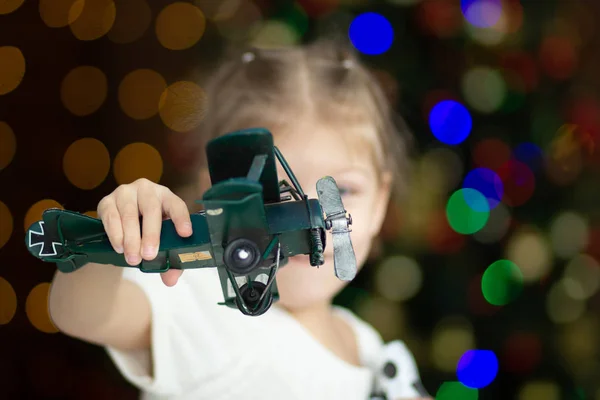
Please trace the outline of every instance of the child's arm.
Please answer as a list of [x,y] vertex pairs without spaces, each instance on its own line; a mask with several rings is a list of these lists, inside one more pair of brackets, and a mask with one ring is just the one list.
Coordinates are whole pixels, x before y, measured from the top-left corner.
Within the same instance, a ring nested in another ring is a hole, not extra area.
[[[66,334],[94,343],[124,349],[135,349],[148,348],[150,344],[151,310],[149,300],[142,288],[130,281],[122,279],[123,267],[89,264],[78,270],[67,274],[57,271],[52,284],[49,299],[49,309],[51,317],[57,327]],[[180,236],[188,236],[192,233],[189,212],[184,202],[167,188],[144,179],[140,179],[128,185],[121,185],[98,204],[98,214],[104,225],[110,241],[115,251],[125,254],[129,264],[133,266],[138,265],[142,259],[153,260],[157,254],[163,215],[171,217]],[[173,271],[162,274],[163,282],[170,287],[175,284],[182,271]],[[139,217],[140,213],[143,218],[141,227]]]

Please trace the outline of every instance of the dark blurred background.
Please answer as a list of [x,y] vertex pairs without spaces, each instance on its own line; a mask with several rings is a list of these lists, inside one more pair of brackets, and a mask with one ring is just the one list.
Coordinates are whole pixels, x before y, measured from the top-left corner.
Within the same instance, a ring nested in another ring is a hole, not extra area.
[[[417,150],[412,190],[404,203],[390,206],[388,218],[369,264],[337,299],[376,327],[386,341],[403,339],[414,353],[426,388],[440,399],[516,399],[523,400],[600,399],[600,142],[600,73],[600,35],[597,31],[600,1],[584,0],[300,0],[293,2],[262,0],[203,0],[176,2],[163,0],[0,0],[0,399],[135,399],[138,392],[121,377],[102,348],[66,337],[52,325],[47,312],[47,295],[55,267],[30,257],[23,244],[25,229],[52,206],[93,214],[99,200],[118,185],[143,177],[177,188],[189,177],[190,154],[177,143],[193,126],[181,116],[204,94],[198,80],[208,73],[228,44],[250,43],[260,47],[276,47],[305,42],[334,29],[346,34],[383,84],[391,100],[414,132]],[[456,384],[470,380],[479,390]]]

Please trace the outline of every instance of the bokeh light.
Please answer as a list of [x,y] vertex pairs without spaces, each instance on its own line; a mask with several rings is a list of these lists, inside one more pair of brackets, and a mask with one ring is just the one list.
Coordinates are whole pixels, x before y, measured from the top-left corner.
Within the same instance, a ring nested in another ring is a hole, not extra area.
[[163,162],[160,153],[152,146],[146,143],[138,143],[129,144],[120,150],[114,160],[113,167],[114,176],[118,184],[128,184],[140,178],[145,178],[155,183],[159,182],[162,176],[163,170]]
[[451,0],[429,0],[418,3],[417,15],[418,21],[421,28],[425,33],[441,38],[447,38],[455,36],[459,31],[463,23],[463,19],[458,2]]
[[475,343],[473,328],[470,322],[462,317],[446,317],[439,322],[435,328],[432,336],[431,353],[432,361],[436,368],[445,372],[455,372],[458,363],[461,357],[465,352],[474,347]]
[[472,119],[467,109],[461,104],[452,100],[446,100],[440,102],[433,107],[429,115],[429,125],[432,132],[437,139],[442,142],[451,145],[461,144],[471,133],[472,125]]
[[329,14],[335,10],[339,6],[340,0],[298,0],[298,3],[310,17],[320,17]]
[[506,85],[501,74],[496,70],[489,67],[476,67],[467,71],[463,76],[461,85],[463,94],[465,99],[471,108],[485,114],[489,114],[498,110],[503,103],[506,96]]
[[581,251],[586,248],[589,238],[589,228],[588,221],[581,215],[573,211],[564,211],[554,217],[551,222],[550,227],[550,238],[555,254],[560,257],[566,259],[574,256]]
[[506,234],[510,227],[512,219],[510,211],[503,203],[499,203],[496,207],[491,210],[487,223],[480,231],[473,233],[473,238],[480,243],[489,244],[499,242]]
[[595,370],[597,363],[598,356],[600,356],[600,348],[598,338],[600,331],[600,324],[593,311],[586,313],[575,321],[564,326],[559,334],[558,341],[559,354],[565,360],[565,367],[572,370],[576,379],[587,379],[588,377],[595,376]]
[[523,274],[516,264],[508,260],[498,260],[490,265],[483,274],[481,283],[481,287],[484,298],[492,305],[501,306],[508,304],[517,298],[521,294],[523,286]]
[[442,383],[437,392],[435,396],[435,400],[479,400],[479,395],[478,390],[464,386],[461,382],[447,381]]
[[200,9],[192,4],[181,2],[176,2],[168,5],[160,12],[156,19],[156,35],[161,45],[166,48],[172,50],[182,50],[187,49],[193,46],[200,40],[204,33],[206,28],[206,20],[204,15]]
[[457,232],[463,234],[472,234],[482,229],[488,221],[489,215],[489,207],[487,198],[476,190],[467,188],[458,190],[451,196],[447,203],[446,210],[448,221],[451,227]]
[[534,381],[526,383],[522,386],[518,393],[518,400],[561,400],[562,398],[561,392],[559,387],[556,383],[547,381]]
[[542,358],[542,343],[540,337],[536,334],[532,332],[521,332],[517,331],[511,333],[506,340],[504,344],[504,348],[502,354],[502,363],[503,367],[507,372],[525,375],[531,374],[539,364]]
[[0,46],[0,60],[3,60],[0,64],[0,95],[4,95],[10,93],[18,87],[22,81],[25,74],[26,66],[26,62],[23,54],[19,48],[12,46]]
[[12,161],[15,155],[16,151],[16,138],[13,131],[9,125],[5,121],[0,121],[0,171],[8,166]]
[[11,284],[7,280],[0,276],[0,325],[5,325],[9,323],[13,318],[16,312],[17,308],[17,298],[16,293]]
[[64,209],[62,205],[56,201],[51,199],[44,199],[37,202],[30,207],[25,216],[24,221],[24,228],[26,232],[29,229],[33,223],[42,220],[42,215],[44,211],[51,208],[55,208]]
[[454,149],[440,147],[436,147],[426,152],[419,163],[419,167],[423,174],[421,178],[427,182],[427,189],[441,193],[447,193],[459,184],[464,171],[464,166],[461,158]]
[[500,62],[502,70],[509,88],[516,89],[518,88],[526,93],[530,93],[538,86],[539,78],[538,68],[534,59],[530,54],[523,51],[514,50],[503,54]]
[[349,37],[354,47],[363,54],[372,55],[379,55],[388,51],[392,46],[394,39],[394,30],[387,18],[380,14],[372,12],[366,12],[355,17],[349,28]]
[[519,161],[514,160],[510,160],[505,163],[496,171],[503,183],[504,187],[504,196],[502,201],[513,208],[524,204],[530,199],[534,192],[536,184],[534,175],[530,168],[525,164]]
[[498,360],[494,352],[490,350],[468,350],[461,358],[457,366],[457,375],[460,382],[466,386],[475,389],[480,389],[489,385],[495,379],[499,369],[499,365]]
[[74,36],[78,39],[84,41],[90,41],[98,39],[107,34],[114,24],[116,16],[116,7],[114,1],[110,0],[86,0],[84,1],[78,1],[74,2],[69,10],[69,15],[68,19],[70,22],[69,26]]
[[415,260],[405,256],[396,255],[387,258],[380,263],[375,273],[374,282],[377,291],[385,298],[392,301],[404,301],[411,298],[417,294],[421,288],[423,278],[421,268]]
[[356,311],[361,318],[372,325],[381,335],[384,341],[389,341],[402,335],[405,324],[405,317],[401,303],[391,301],[381,297],[370,295],[366,293],[362,293],[354,295],[358,297]]
[[79,18],[83,10],[83,0],[39,0],[39,12],[42,20],[49,28],[58,28],[65,27]]
[[297,30],[292,26],[284,21],[276,20],[268,20],[266,21],[257,23],[251,32],[252,40],[252,46],[263,49],[271,49],[282,48],[293,45],[298,43],[301,37]]
[[14,224],[12,215],[9,209],[6,204],[0,201],[0,249],[7,243],[11,236],[13,231]]
[[563,278],[565,289],[569,296],[577,300],[583,300],[588,299],[597,293],[600,287],[600,263],[594,258],[587,254],[579,254],[569,261],[564,271]]
[[564,280],[559,280],[553,284],[548,292],[546,300],[546,310],[548,315],[553,322],[559,324],[569,323],[575,321],[582,316],[585,310],[585,304],[584,300],[574,298],[570,295],[570,291]]
[[555,36],[547,36],[543,41],[540,47],[539,54],[539,61],[542,69],[546,75],[557,80],[563,80],[571,77],[578,66],[578,56],[572,42],[567,38]]
[[523,226],[511,236],[505,247],[505,257],[518,266],[522,273],[524,281],[529,282],[538,280],[548,274],[552,265],[552,252],[549,240],[538,231],[531,227],[527,226]]
[[515,147],[512,153],[513,158],[518,161],[525,164],[534,172],[539,171],[543,167],[544,163],[544,155],[540,147],[533,143],[525,142],[521,143]]
[[487,198],[487,205],[482,206],[477,203],[478,197],[466,196],[465,199],[471,208],[476,211],[484,213],[495,208],[500,202],[503,196],[503,185],[499,176],[492,170],[485,168],[476,168],[469,172],[463,181],[462,188],[465,189],[473,189]]
[[115,2],[116,8],[116,18],[107,36],[114,43],[122,44],[131,43],[141,38],[147,30],[152,21],[152,11],[146,0],[118,0]]
[[511,154],[510,147],[502,140],[498,138],[487,138],[477,142],[472,151],[472,156],[474,164],[479,167],[484,167],[495,171],[500,168],[503,164],[510,160]]
[[73,185],[81,189],[88,190],[94,189],[102,183],[106,178],[110,170],[110,156],[108,150],[102,142],[94,138],[82,138],[72,143],[64,154],[63,161],[63,169],[66,176]]
[[24,0],[4,0],[4,1],[0,3],[0,15],[7,14],[14,12],[16,10],[23,4]]
[[40,331],[47,333],[55,333],[59,331],[53,323],[49,315],[48,300],[51,284],[45,282],[37,285],[31,290],[27,297],[25,307],[28,318],[31,324]]
[[473,25],[480,28],[487,28],[496,24],[499,20],[502,13],[502,5],[500,0],[461,0],[461,9],[466,20]]
[[[263,20],[263,16],[261,10],[253,1],[245,0],[239,0],[227,3],[231,3],[231,7],[223,7],[218,15],[214,18],[218,31],[223,37],[231,42],[238,43],[247,43],[251,32],[258,23]],[[203,3],[211,0],[202,0]]]
[[178,81],[167,87],[160,96],[159,105],[159,114],[164,124],[171,129],[178,132],[187,132],[197,127],[205,116],[206,108],[206,96],[202,88],[193,82],[189,81]]
[[150,69],[137,69],[127,74],[123,79],[119,85],[118,94],[118,101],[123,112],[133,119],[140,120],[148,119],[158,113],[160,99],[167,87],[166,80],[157,72]]
[[106,76],[99,68],[92,66],[80,66],[73,69],[66,75],[61,84],[61,99],[64,106],[73,114],[79,116],[87,116],[97,111],[102,105],[106,99],[108,90],[108,84]]

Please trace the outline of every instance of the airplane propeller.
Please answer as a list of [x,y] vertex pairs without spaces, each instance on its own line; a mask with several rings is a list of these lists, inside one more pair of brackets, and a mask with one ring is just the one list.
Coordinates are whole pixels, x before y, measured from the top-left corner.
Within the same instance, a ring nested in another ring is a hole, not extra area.
[[352,223],[352,219],[350,215],[346,216],[346,211],[342,202],[338,187],[335,181],[331,176],[320,178],[316,185],[318,197],[322,209],[326,216],[325,221],[326,229],[331,230],[333,239],[334,261],[335,276],[343,281],[350,281],[355,277],[357,270],[356,259],[351,240],[349,227]]

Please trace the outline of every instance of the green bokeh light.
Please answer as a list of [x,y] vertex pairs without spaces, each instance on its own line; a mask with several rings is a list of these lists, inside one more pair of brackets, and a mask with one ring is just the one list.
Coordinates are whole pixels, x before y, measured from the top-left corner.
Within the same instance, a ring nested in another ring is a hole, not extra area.
[[521,293],[523,286],[523,274],[516,264],[508,260],[498,260],[490,265],[483,274],[482,279],[482,292],[484,297],[490,304],[498,306],[506,305],[517,297]]
[[437,392],[435,399],[438,400],[478,400],[478,390],[466,387],[460,382],[444,382],[440,387]]
[[449,224],[456,232],[463,234],[472,234],[482,229],[486,224],[489,218],[489,203],[485,196],[475,189],[466,188],[458,190],[452,195],[448,201],[446,209],[446,213]]

